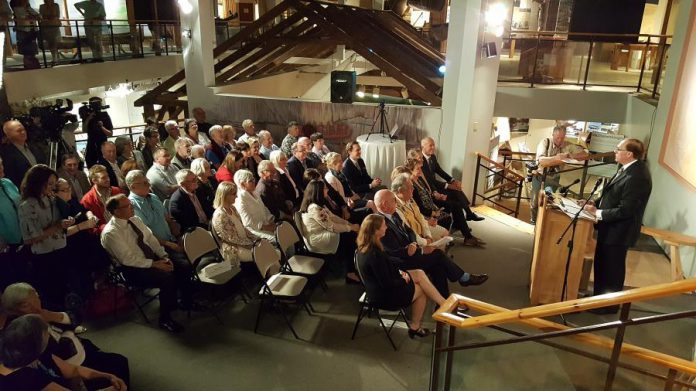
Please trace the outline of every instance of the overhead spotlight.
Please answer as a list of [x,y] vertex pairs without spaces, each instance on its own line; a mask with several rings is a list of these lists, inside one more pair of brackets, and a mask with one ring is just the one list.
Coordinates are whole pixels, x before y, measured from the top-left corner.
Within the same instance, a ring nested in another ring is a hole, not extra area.
[[182,37],[189,39],[192,37],[192,30],[190,29],[184,29],[182,32]]
[[379,86],[375,86],[373,89],[372,93],[372,97],[376,99],[379,98],[380,91],[380,87]]
[[190,0],[177,0],[181,12],[188,15],[189,14],[193,11],[193,5],[188,1]]
[[438,70],[440,74],[444,75],[446,71],[446,66],[444,65],[440,65],[442,66],[439,66]]
[[365,96],[365,86],[363,85],[361,85],[356,93],[356,96],[360,98],[364,98]]

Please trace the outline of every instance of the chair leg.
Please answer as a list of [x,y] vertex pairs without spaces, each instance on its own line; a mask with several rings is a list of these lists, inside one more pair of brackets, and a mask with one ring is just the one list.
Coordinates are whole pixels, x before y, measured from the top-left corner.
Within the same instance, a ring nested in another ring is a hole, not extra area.
[[351,340],[354,340],[359,324],[365,315],[364,314],[370,310],[365,311],[365,306],[361,304],[360,310],[357,317],[353,330],[351,338]]
[[407,328],[410,328],[410,323],[407,317],[406,316],[405,311],[402,307],[400,310],[400,315],[403,317],[405,324],[406,322]]
[[390,335],[391,328],[389,329],[388,330],[381,316],[377,310],[377,316],[381,326],[383,329],[392,347],[393,347],[394,351],[398,350],[395,344]]
[[306,312],[309,313],[307,314],[311,316],[313,315],[311,309],[310,311],[311,306],[312,305],[307,302],[306,302],[302,305]]
[[266,301],[262,298],[260,302],[258,311],[255,324],[254,331],[256,334],[260,323],[263,307],[265,302]]
[[300,339],[296,332],[295,331],[290,321],[282,307],[282,303],[278,303],[278,307],[279,311],[296,339]]

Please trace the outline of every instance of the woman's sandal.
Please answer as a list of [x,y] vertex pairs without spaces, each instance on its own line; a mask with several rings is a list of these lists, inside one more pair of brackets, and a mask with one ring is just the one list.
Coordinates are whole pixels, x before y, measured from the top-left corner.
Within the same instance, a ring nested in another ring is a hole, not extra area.
[[409,329],[408,332],[409,338],[414,339],[415,337],[419,337],[421,338],[429,336],[431,333],[430,329],[420,327],[422,328],[420,328],[416,330]]

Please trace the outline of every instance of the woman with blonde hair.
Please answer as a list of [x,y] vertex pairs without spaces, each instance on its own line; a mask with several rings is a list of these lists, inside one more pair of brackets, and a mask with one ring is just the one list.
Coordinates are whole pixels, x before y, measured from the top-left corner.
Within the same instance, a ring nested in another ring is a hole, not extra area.
[[219,240],[221,245],[220,252],[225,260],[235,265],[241,262],[253,262],[252,251],[254,243],[258,237],[245,228],[240,216],[234,205],[237,195],[237,186],[232,182],[225,181],[219,184],[215,194],[215,198],[213,202],[214,211],[211,224],[213,232]]
[[438,305],[444,303],[445,299],[433,285],[425,273],[419,269],[405,271],[399,270],[388,255],[384,252],[381,241],[387,231],[387,226],[384,215],[373,214],[366,217],[359,230],[357,241],[357,263],[370,302],[382,308],[395,310],[412,304],[412,317],[409,327],[408,334],[410,338],[425,337],[431,334],[430,330],[422,327],[422,321],[428,297]]

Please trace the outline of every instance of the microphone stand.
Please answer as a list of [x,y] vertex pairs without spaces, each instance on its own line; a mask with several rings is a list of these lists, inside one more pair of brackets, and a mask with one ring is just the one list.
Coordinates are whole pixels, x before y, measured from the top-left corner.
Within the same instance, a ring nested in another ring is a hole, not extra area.
[[[579,208],[563,232],[557,240],[556,244],[558,246],[572,226],[572,230],[570,238],[567,243],[568,251],[565,267],[561,300],[562,301],[566,300],[569,269],[573,250],[574,250],[574,239],[576,232],[577,221],[579,220],[579,216],[584,209],[584,206]],[[592,191],[587,198],[583,199],[586,203],[593,197],[599,186],[602,180],[598,180],[595,185]],[[566,326],[568,324],[563,314],[559,315]]]

